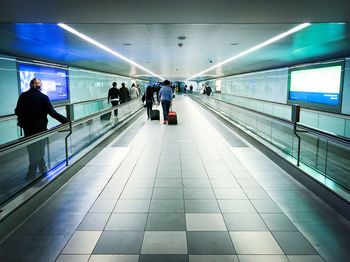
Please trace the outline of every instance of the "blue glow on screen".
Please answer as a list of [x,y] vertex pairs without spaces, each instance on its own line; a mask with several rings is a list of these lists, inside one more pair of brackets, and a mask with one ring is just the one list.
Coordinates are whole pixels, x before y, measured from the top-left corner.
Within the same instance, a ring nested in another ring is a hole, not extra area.
[[55,101],[66,100],[69,98],[68,79],[68,71],[64,69],[52,67],[36,65],[26,64],[18,64],[18,68],[20,79],[20,87],[21,93],[29,90],[30,86],[30,82],[33,78],[37,78],[41,79],[42,83],[42,88],[41,92],[47,95],[51,101]]

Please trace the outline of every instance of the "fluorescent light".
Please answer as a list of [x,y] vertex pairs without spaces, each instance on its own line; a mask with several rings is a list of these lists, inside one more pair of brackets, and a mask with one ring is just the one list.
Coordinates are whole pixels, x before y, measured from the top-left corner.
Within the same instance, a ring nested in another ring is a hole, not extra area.
[[124,56],[114,51],[108,47],[91,38],[86,35],[79,32],[73,28],[67,25],[62,23],[58,23],[57,25],[69,32],[73,34],[98,47],[119,58],[131,64],[156,77],[164,81],[165,79],[158,75],[154,73],[140,65],[131,60]]
[[190,80],[216,68],[222,65],[232,61],[238,58],[248,54],[268,45],[277,41],[287,36],[303,29],[311,25],[311,23],[303,23],[289,30],[270,39],[262,43],[251,48],[236,55],[213,66],[188,78],[186,81]]

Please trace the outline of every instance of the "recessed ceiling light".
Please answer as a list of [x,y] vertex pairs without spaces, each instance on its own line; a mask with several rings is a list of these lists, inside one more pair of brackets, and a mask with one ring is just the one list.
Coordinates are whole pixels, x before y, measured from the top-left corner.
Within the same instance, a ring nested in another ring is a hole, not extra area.
[[303,29],[311,25],[311,23],[303,23],[291,29],[272,38],[249,49],[238,54],[219,63],[209,68],[190,77],[186,79],[186,81],[190,81],[189,80],[202,75],[205,73],[210,71],[214,69],[232,61],[250,53],[275,42],[287,36]]
[[129,43],[123,43],[124,46],[131,46],[133,44]]
[[129,63],[154,76],[155,76],[163,81],[165,80],[165,79],[149,70],[140,65],[126,57],[114,51],[108,47],[102,44],[86,35],[79,32],[73,28],[67,25],[62,23],[58,23],[57,25],[69,32],[92,44],[117,57]]
[[234,46],[239,45],[239,43],[232,43],[229,45]]

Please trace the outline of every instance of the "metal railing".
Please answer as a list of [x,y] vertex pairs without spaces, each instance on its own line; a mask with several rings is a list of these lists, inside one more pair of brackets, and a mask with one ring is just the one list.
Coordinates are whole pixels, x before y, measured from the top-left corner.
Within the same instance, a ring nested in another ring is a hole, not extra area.
[[[189,95],[194,99],[211,108],[236,123],[247,132],[251,133],[266,142],[274,148],[283,152],[297,163],[297,159],[300,159],[300,163],[317,172],[318,179],[333,187],[334,183],[328,183],[328,179],[337,184],[347,191],[350,191],[350,139],[323,132],[300,124],[296,125],[289,121],[260,112],[240,106],[215,98],[202,95]],[[298,146],[298,138],[293,134],[297,126],[300,139],[300,143]]]
[[[44,176],[53,175],[70,163],[75,157],[88,151],[95,144],[111,132],[121,123],[126,120],[132,115],[140,111],[143,107],[142,101],[136,99],[123,104],[98,111],[88,115],[77,118],[72,117],[69,123],[57,126],[33,136],[21,138],[15,141],[9,142],[0,146],[0,206],[11,199],[20,192],[29,187],[35,181]],[[68,114],[69,111],[73,112],[82,104],[91,102],[93,101],[85,101],[66,105]],[[114,112],[118,112],[118,118],[114,118]]]

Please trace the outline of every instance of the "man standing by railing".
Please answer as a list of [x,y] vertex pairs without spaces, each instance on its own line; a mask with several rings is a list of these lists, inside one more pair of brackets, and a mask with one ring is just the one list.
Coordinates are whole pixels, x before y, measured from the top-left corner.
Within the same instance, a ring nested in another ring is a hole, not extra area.
[[[25,137],[31,136],[47,130],[48,121],[47,116],[48,114],[57,120],[62,123],[68,122],[67,118],[61,115],[54,110],[49,99],[45,94],[41,93],[41,88],[42,84],[41,79],[35,78],[30,81],[30,89],[19,96],[15,113],[18,117],[18,125],[23,128]],[[46,167],[44,158],[45,142],[41,140],[29,145],[28,144],[29,166],[26,178],[29,180],[35,178],[35,174],[38,167],[41,173],[46,173]]]

